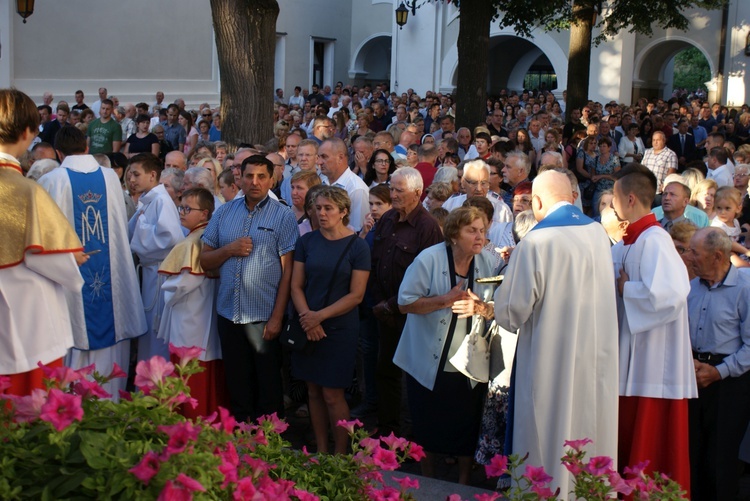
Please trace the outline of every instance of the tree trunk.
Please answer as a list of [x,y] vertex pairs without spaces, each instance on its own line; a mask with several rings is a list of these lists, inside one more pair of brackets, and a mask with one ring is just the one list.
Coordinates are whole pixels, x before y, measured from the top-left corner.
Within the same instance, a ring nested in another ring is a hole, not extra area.
[[210,0],[220,72],[221,95],[222,138],[233,148],[242,143],[256,144],[265,142],[273,136],[273,111],[274,71],[276,36],[276,22],[279,12],[279,6],[276,0]]
[[486,104],[488,73],[489,34],[493,11],[492,2],[485,0],[460,0],[460,23],[457,44],[458,56],[456,102],[456,117],[457,125],[472,128],[478,125],[486,123]]
[[581,0],[574,0],[573,9],[573,18],[570,31],[566,111],[569,120],[571,109],[580,108],[586,104],[588,99],[591,59],[591,47],[594,9],[591,1]]

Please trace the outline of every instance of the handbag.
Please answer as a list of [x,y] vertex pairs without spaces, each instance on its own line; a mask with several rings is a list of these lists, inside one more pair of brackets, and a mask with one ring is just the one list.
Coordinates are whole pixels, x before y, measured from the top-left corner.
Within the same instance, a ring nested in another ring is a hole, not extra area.
[[469,334],[465,336],[460,346],[456,352],[450,359],[450,363],[460,372],[470,379],[480,383],[486,383],[489,381],[490,365],[490,344],[489,340],[491,331],[485,328],[485,319],[479,315],[473,315],[471,325],[471,330]]
[[[302,351],[306,349],[309,341],[306,333],[302,327],[300,322],[298,313],[294,310],[292,315],[289,319],[285,328],[282,332],[280,338],[281,345],[286,347],[293,351]],[[328,285],[328,289],[323,304],[328,305],[331,291],[337,273],[341,263],[356,239],[359,238],[357,234],[353,234],[338,260],[331,275],[331,279]]]

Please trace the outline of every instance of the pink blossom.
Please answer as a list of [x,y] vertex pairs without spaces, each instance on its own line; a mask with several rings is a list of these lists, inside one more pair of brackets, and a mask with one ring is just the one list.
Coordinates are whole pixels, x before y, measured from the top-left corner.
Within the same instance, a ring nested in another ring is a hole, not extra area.
[[491,460],[490,464],[485,466],[485,470],[487,478],[498,477],[504,474],[508,471],[508,457],[500,455],[495,455]]
[[264,476],[257,481],[257,488],[265,497],[261,499],[275,500],[288,499],[288,497],[293,491],[294,482],[283,479],[272,480],[270,477]]
[[244,455],[242,458],[243,461],[249,465],[253,473],[253,477],[256,478],[261,475],[265,475],[271,468],[269,464],[261,459],[254,458],[248,455]]
[[494,501],[502,496],[499,493],[495,492],[491,493],[487,493],[475,494],[473,497],[479,501]]
[[554,497],[555,493],[548,487],[541,485],[537,484],[531,486],[530,490],[534,493],[541,499],[549,499]]
[[276,411],[273,414],[261,416],[258,421],[261,425],[266,422],[271,422],[273,427],[271,431],[275,432],[280,434],[287,430],[289,425],[278,417]]
[[256,499],[257,490],[254,485],[251,478],[247,477],[240,479],[233,493],[233,499],[236,501],[244,501]]
[[371,471],[367,471],[362,473],[362,477],[366,480],[373,481],[380,484],[384,482],[383,474],[380,471],[375,470]]
[[122,390],[118,390],[118,393],[121,400],[130,401],[132,401],[132,394],[129,392]]
[[79,373],[67,367],[61,367],[51,368],[39,362],[37,365],[41,368],[45,378],[56,381],[61,388],[65,388],[71,383],[78,380],[82,377]]
[[385,437],[380,437],[381,441],[387,445],[390,450],[404,450],[409,443],[409,441],[403,438],[396,437],[392,431],[389,436]]
[[374,464],[384,470],[388,471],[392,471],[398,468],[399,466],[395,452],[390,450],[377,447],[372,456]]
[[307,449],[305,445],[303,445],[302,450],[303,454],[306,456],[310,456],[310,454]]
[[419,461],[425,457],[426,455],[422,446],[412,442],[409,446],[408,451],[408,456],[416,461]]
[[398,501],[401,499],[401,495],[399,491],[391,486],[386,486],[379,490],[373,489],[370,493],[371,499],[375,501]]
[[608,476],[608,481],[611,488],[616,492],[628,496],[633,492],[634,488],[627,483],[617,472],[611,472]]
[[368,454],[372,452],[375,448],[380,446],[380,441],[376,439],[370,437],[366,437],[360,440],[359,444],[364,450]]
[[353,434],[355,427],[364,427],[363,423],[357,419],[348,421],[346,420],[340,420],[337,422],[337,426],[341,427],[347,430],[349,435]]
[[447,497],[446,501],[463,501],[459,494],[452,494]]
[[127,373],[125,373],[117,363],[114,363],[113,366],[111,373],[107,376],[108,381],[109,380],[117,378],[125,378],[127,377]]
[[190,405],[193,410],[197,407],[198,403],[197,399],[191,397],[183,392],[179,392],[171,401],[173,404],[178,405],[186,404]]
[[238,479],[238,475],[237,468],[239,464],[239,457],[233,442],[227,442],[226,450],[222,451],[216,450],[214,454],[221,458],[222,463],[218,468],[220,472],[224,475],[224,481],[222,484],[222,488],[226,488],[229,483],[236,483]]
[[580,452],[584,446],[588,444],[593,442],[591,439],[587,438],[576,440],[566,440],[564,443],[564,447],[569,447],[576,451],[576,452]]
[[153,476],[157,475],[161,463],[160,462],[157,454],[153,451],[149,451],[137,465],[128,470],[131,473],[147,486]]
[[562,458],[562,463],[566,468],[569,472],[575,476],[579,475],[584,469],[581,462],[579,458],[566,456]]
[[319,497],[313,494],[303,490],[295,489],[293,491],[293,495],[299,499],[299,501],[319,501]]
[[204,492],[207,490],[198,481],[182,473],[177,476],[176,481],[178,482],[187,490],[191,492]]
[[403,492],[411,488],[415,489],[419,489],[419,483],[417,479],[413,479],[407,476],[402,478],[395,477],[392,477],[393,481],[399,484],[402,492]]
[[192,501],[192,492],[179,486],[174,481],[168,480],[165,486],[156,501]]
[[607,456],[599,456],[595,457],[592,457],[586,467],[586,470],[593,475],[597,476],[607,474],[612,471],[613,459]]
[[41,410],[40,419],[51,423],[57,431],[61,431],[69,426],[74,420],[81,421],[84,414],[81,404],[82,400],[80,396],[65,393],[57,389],[51,389],[49,393],[47,402],[42,406]]
[[635,465],[625,467],[623,471],[627,475],[631,475],[637,477],[642,476],[649,463],[649,460],[645,460],[640,462]]
[[136,367],[135,385],[142,389],[153,389],[163,383],[164,379],[174,373],[174,365],[170,362],[166,361],[163,357],[156,355],[148,360],[139,361]]
[[157,430],[170,436],[166,448],[163,454],[164,458],[168,458],[172,455],[184,451],[188,444],[193,441],[197,440],[201,428],[192,424],[193,423],[188,421],[172,425],[160,425]]
[[106,391],[95,381],[91,381],[83,378],[74,383],[72,387],[73,393],[79,395],[84,398],[96,397],[97,398],[110,398],[113,396]]
[[191,361],[198,358],[205,350],[199,347],[194,346],[190,347],[179,347],[169,342],[169,351],[170,355],[174,355],[180,358],[179,359],[178,365],[184,366]]
[[8,376],[0,375],[0,395],[2,395],[5,391],[6,390],[11,387],[11,378]]
[[527,478],[533,485],[542,485],[547,484],[552,481],[552,477],[545,472],[544,467],[535,467],[530,465],[526,465],[525,474],[524,472],[523,477]]
[[7,395],[8,399],[13,402],[14,410],[14,422],[29,422],[37,419],[40,415],[43,407],[47,400],[47,391],[40,389],[34,389],[30,395],[24,396]]
[[96,370],[96,366],[93,363],[89,365],[76,370],[74,371],[77,373],[83,378],[91,374]]
[[211,426],[218,430],[222,430],[226,433],[232,433],[237,423],[235,419],[228,410],[222,407],[219,407],[220,422],[215,423]]

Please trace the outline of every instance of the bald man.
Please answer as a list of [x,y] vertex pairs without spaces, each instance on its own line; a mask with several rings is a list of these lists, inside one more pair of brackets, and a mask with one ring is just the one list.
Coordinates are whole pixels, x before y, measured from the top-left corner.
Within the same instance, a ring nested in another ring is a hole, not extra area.
[[527,457],[528,464],[541,465],[554,478],[552,488],[567,492],[572,491],[572,476],[560,462],[564,442],[572,437],[587,437],[594,441],[585,448],[591,456],[617,456],[618,354],[615,288],[609,252],[610,242],[603,228],[574,206],[570,181],[564,173],[546,170],[533,181],[532,208],[538,223],[520,242],[511,255],[504,280],[495,293],[495,321],[509,332],[518,331],[517,350],[512,373],[505,452]]

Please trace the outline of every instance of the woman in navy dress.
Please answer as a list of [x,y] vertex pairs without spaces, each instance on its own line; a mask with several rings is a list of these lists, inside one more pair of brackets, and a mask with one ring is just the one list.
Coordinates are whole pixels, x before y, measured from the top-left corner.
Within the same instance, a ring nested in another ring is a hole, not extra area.
[[[320,228],[301,236],[296,247],[291,289],[291,296],[301,324],[307,335],[308,343],[305,350],[291,353],[292,376],[305,381],[308,388],[310,416],[319,452],[328,452],[328,427],[332,425],[336,453],[346,453],[349,436],[346,430],[335,425],[340,420],[348,420],[350,416],[344,390],[352,384],[355,365],[359,324],[358,306],[363,300],[371,266],[370,254],[368,244],[348,228],[351,200],[342,188],[325,186],[316,194],[315,206]],[[345,254],[337,270],[329,293],[328,287],[341,254]]]

